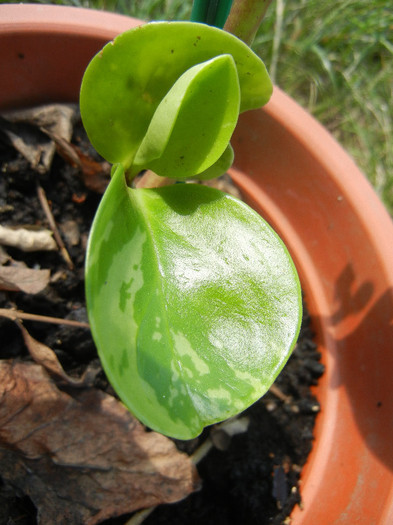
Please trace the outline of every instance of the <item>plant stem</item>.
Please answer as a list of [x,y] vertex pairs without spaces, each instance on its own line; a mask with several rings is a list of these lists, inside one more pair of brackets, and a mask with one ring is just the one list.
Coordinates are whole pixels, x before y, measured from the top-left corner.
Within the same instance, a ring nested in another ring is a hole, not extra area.
[[251,45],[254,39],[256,33],[267,10],[272,0],[233,0],[232,7],[226,23],[223,29],[233,34],[245,42],[246,44]]
[[232,0],[194,0],[190,21],[201,22],[215,27],[223,28],[226,20],[229,14],[232,3]]
[[135,181],[135,188],[156,188],[173,184],[177,181],[166,177],[157,176],[153,171],[147,170],[140,178]]

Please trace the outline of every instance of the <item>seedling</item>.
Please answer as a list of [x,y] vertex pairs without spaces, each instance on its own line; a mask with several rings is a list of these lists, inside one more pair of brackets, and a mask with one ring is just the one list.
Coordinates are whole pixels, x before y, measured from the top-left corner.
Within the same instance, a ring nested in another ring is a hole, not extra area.
[[[90,140],[100,154],[113,164],[112,178],[99,207],[91,231],[86,260],[86,294],[90,324],[102,363],[109,380],[126,406],[145,424],[155,430],[180,439],[194,438],[207,425],[223,420],[247,408],[266,392],[286,362],[297,338],[301,317],[300,285],[294,265],[283,243],[267,223],[246,204],[218,190],[188,181],[212,178],[224,173],[234,160],[230,140],[240,112],[259,107],[267,102],[272,92],[272,86],[264,65],[248,46],[234,36],[220,29],[194,22],[157,22],[127,31],[106,46],[90,63],[83,79],[80,101],[82,118]],[[156,188],[136,188],[133,181],[144,170],[151,170],[159,176],[183,182]]]

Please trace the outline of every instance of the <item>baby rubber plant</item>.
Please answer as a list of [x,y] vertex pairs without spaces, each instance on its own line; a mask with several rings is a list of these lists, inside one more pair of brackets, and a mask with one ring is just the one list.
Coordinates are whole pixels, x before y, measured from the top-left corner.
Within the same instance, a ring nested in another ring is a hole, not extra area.
[[[91,330],[107,377],[123,402],[135,416],[152,429],[179,439],[193,439],[206,426],[233,416],[257,401],[269,388],[287,360],[297,339],[302,314],[300,286],[294,265],[283,242],[265,221],[243,202],[218,190],[195,182],[220,176],[229,168],[234,158],[230,142],[240,112],[263,106],[271,97],[272,85],[263,63],[243,41],[223,29],[192,21],[188,22],[153,22],[125,32],[106,45],[88,64],[81,87],[80,104],[82,119],[90,140],[100,154],[113,164],[111,180],[100,204],[91,229],[86,258],[86,299]],[[228,12],[218,1],[194,4],[194,19],[206,15],[206,5],[214,4],[212,23],[221,17],[221,26]],[[146,170],[154,173],[155,187],[136,187],[135,179]]]

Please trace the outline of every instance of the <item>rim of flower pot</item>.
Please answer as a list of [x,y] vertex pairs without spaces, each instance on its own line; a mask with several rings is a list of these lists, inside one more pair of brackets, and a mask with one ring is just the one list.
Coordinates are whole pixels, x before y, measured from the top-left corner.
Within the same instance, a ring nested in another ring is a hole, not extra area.
[[2,4],[0,8],[0,53],[1,75],[0,110],[59,100],[73,102],[77,101],[83,73],[89,61],[101,47],[119,33],[143,23],[135,19],[112,13],[68,6],[29,4]]
[[[391,444],[393,403],[391,372],[393,363],[391,314],[393,308],[393,228],[391,220],[369,184],[346,153],[322,127],[292,100],[276,88],[272,99],[264,109],[242,114],[233,141],[236,156],[232,175],[250,204],[267,218],[284,239],[298,267],[319,346],[322,350],[326,372],[315,391],[323,406],[316,425],[316,443],[303,472],[302,498],[304,511],[296,507],[291,516],[294,524],[371,523],[393,523],[393,457]],[[3,84],[0,97],[0,109],[51,101],[77,101],[81,78],[88,61],[105,43],[117,34],[143,22],[120,15],[74,7],[22,4],[2,4],[0,8],[0,63]]]

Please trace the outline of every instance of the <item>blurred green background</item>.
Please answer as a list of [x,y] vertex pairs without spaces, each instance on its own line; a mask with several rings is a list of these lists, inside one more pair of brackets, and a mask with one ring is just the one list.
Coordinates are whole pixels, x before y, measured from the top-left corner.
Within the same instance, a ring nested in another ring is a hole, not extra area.
[[[389,0],[273,0],[252,47],[265,62],[274,82],[294,98],[328,128],[352,156],[369,179],[391,214],[393,214],[393,6]],[[118,12],[146,20],[180,20],[189,19],[193,0],[55,0],[30,2],[79,6]]]

